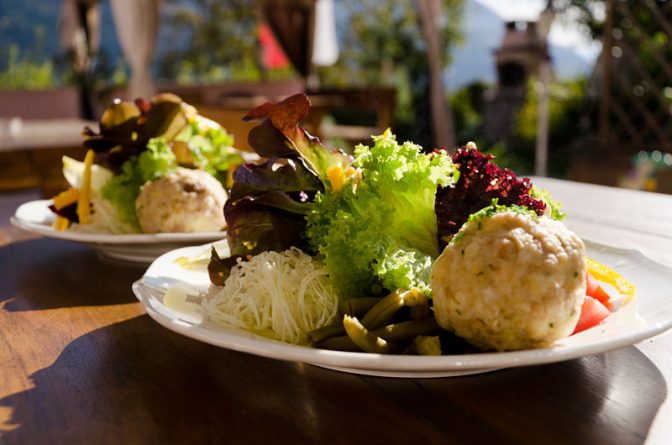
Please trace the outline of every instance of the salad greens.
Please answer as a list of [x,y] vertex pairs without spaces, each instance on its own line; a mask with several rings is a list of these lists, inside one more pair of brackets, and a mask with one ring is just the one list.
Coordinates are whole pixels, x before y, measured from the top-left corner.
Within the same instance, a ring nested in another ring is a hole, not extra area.
[[83,131],[85,147],[92,149],[99,154],[104,154],[101,160],[103,165],[110,168],[116,172],[120,170],[124,162],[145,150],[150,139],[161,137],[169,141],[182,131],[197,114],[196,110],[182,101],[178,96],[165,93],[156,96],[149,102],[139,98],[135,102],[116,100],[105,110],[100,120],[98,134],[87,126]]
[[[249,143],[265,162],[241,165],[234,173],[234,182],[225,209],[231,257],[221,259],[213,249],[209,269],[211,280],[215,285],[222,285],[234,265],[264,251],[297,247],[324,261],[333,285],[344,299],[415,287],[429,296],[428,276],[430,267],[447,243],[472,214],[492,205],[494,209],[516,206],[541,216],[551,202],[547,196],[533,189],[529,179],[518,179],[513,173],[490,162],[492,157],[465,146],[452,157],[440,149],[428,154],[412,142],[398,143],[389,130],[382,135],[373,137],[373,146],[356,146],[354,159],[336,151],[330,151],[298,125],[308,115],[310,103],[306,95],[298,94],[276,104],[267,103],[252,110],[245,119],[263,119],[262,123],[250,131]],[[552,204],[554,215],[559,216],[558,206]]]
[[341,152],[327,150],[316,138],[311,136],[298,125],[308,114],[310,103],[306,95],[301,94],[289,98],[277,104],[266,103],[249,112],[245,120],[263,119],[262,123],[250,131],[249,142],[257,154],[267,159],[263,162],[243,164],[233,174],[233,185],[224,209],[231,257],[221,260],[214,250],[209,269],[211,278],[215,284],[222,283],[237,260],[269,250],[281,251],[293,246],[309,252],[309,247],[303,235],[306,223],[305,216],[312,206],[315,193],[323,190],[328,181],[327,170],[332,165],[347,165],[351,160]]
[[197,114],[189,122],[174,138],[172,144],[172,150],[178,155],[176,159],[179,164],[202,169],[218,179],[224,184],[226,181],[226,173],[232,165],[242,164],[242,158],[239,152],[233,149],[233,136],[228,134],[220,125]]
[[566,214],[562,210],[562,204],[558,201],[553,199],[547,189],[540,189],[533,185],[529,192],[531,197],[542,201],[546,204],[545,214],[549,215],[552,219],[561,220],[565,218]]
[[141,231],[135,209],[135,202],[140,192],[140,187],[148,181],[158,179],[180,167],[203,169],[226,185],[228,171],[234,166],[244,163],[241,154],[233,148],[233,138],[218,124],[197,114],[197,110],[172,94],[162,94],[154,97],[150,102],[139,99],[134,102],[116,101],[106,109],[100,121],[100,131],[96,133],[88,127],[84,131],[84,145],[97,153],[98,163],[112,171],[114,176],[101,188],[101,196],[114,207],[116,218],[107,222],[118,228],[118,232]]
[[308,223],[306,233],[312,247],[324,258],[333,283],[344,298],[359,297],[385,289],[409,288],[416,287],[429,294],[428,273],[431,263],[439,254],[436,217],[434,211],[434,201],[437,185],[448,186],[454,182],[456,171],[449,156],[444,152],[424,154],[419,146],[409,142],[398,144],[394,136],[388,131],[383,135],[373,137],[373,147],[361,146],[356,147],[354,165],[361,174],[361,179],[352,181],[338,191],[330,187],[316,196],[314,208],[306,215]]
[[157,179],[176,169],[178,165],[174,154],[165,140],[161,138],[154,138],[149,141],[146,150],[124,162],[119,173],[115,175],[102,187],[101,192],[103,198],[109,201],[115,206],[119,220],[123,223],[129,225],[140,232],[135,206],[135,202],[140,192],[140,188],[145,182]]

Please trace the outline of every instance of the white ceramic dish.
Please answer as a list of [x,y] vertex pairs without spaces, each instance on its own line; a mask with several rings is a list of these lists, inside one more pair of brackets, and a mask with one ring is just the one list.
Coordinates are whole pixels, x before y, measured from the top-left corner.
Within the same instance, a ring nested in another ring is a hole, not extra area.
[[[158,258],[133,286],[134,293],[152,318],[170,330],[213,345],[275,359],[308,363],[340,371],[376,376],[421,378],[455,376],[480,373],[502,368],[558,362],[607,351],[633,344],[658,334],[672,327],[672,269],[650,260],[638,251],[618,249],[586,241],[589,256],[613,268],[632,281],[637,289],[635,299],[607,318],[602,324],[558,342],[551,348],[510,352],[436,356],[402,356],[330,351],[282,343],[241,331],[229,330],[201,323],[200,316],[188,311],[180,311],[165,305],[162,300],[167,288],[174,285],[184,286],[195,294],[209,287],[205,261],[200,268],[184,269],[176,260],[182,257],[194,257],[208,250],[208,246],[185,248],[170,252]],[[217,247],[227,248],[222,241]]]
[[48,237],[72,241],[89,245],[95,249],[103,256],[121,260],[148,264],[164,253],[168,252],[181,247],[198,245],[225,238],[225,232],[179,233],[142,234],[129,234],[125,235],[85,233],[73,231],[58,231],[53,229],[51,225],[54,218],[53,214],[49,209],[50,200],[38,200],[25,203],[18,207],[14,215],[10,220],[12,224],[22,229]]

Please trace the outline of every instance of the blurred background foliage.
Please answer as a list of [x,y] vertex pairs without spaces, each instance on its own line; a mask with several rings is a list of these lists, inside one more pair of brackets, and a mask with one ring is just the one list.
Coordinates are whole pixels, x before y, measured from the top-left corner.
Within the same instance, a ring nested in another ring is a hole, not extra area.
[[31,56],[22,57],[18,45],[14,44],[9,44],[6,49],[6,62],[5,69],[0,72],[0,89],[9,90],[15,90],[22,89],[33,90],[48,89],[57,86],[59,82],[57,76],[55,75],[54,62],[47,59]]
[[[430,144],[427,139],[429,123],[428,106],[429,88],[428,61],[417,8],[414,2],[403,0],[344,0],[339,3],[343,10],[338,20],[340,56],[335,66],[321,68],[317,71],[321,85],[339,87],[394,86],[396,90],[394,121],[395,132],[401,140],[411,140],[424,146]],[[437,18],[442,30],[441,38],[444,49],[441,64],[445,70],[452,60],[452,50],[461,43],[464,0],[441,0],[441,17]]]
[[[258,18],[254,0],[193,0],[188,2],[176,0],[166,0],[168,12],[162,25],[161,36],[167,37],[158,41],[170,40],[170,45],[159,51],[157,77],[164,79],[171,79],[183,84],[211,83],[225,81],[258,81],[266,76],[258,60]],[[292,76],[291,71],[287,71],[286,76]]]
[[[427,58],[416,1],[403,0],[336,0],[336,16],[340,55],[335,66],[316,68],[315,73],[321,87],[336,88],[395,86],[394,130],[401,140],[412,140],[426,147],[429,131]],[[191,85],[236,81],[269,81],[290,79],[298,75],[291,66],[267,70],[261,62],[258,31],[259,14],[255,0],[163,0],[162,20],[153,72],[160,81]],[[60,2],[40,0],[0,0],[0,89],[45,89],[68,85],[84,85],[91,90],[100,91],[124,84],[128,78],[128,69],[121,56],[107,0],[102,0],[102,46],[94,56],[94,69],[85,77],[77,76],[69,68],[69,55],[62,53],[56,40]],[[514,136],[508,141],[484,140],[484,117],[488,99],[497,85],[479,81],[448,91],[446,99],[452,110],[458,144],[472,140],[497,156],[501,164],[526,173],[531,172],[537,127],[538,95],[537,79],[532,75],[526,85],[526,98],[515,120]],[[632,108],[633,96],[648,110],[668,110],[672,104],[672,86],[658,83],[667,75],[672,55],[669,35],[657,25],[656,10],[646,7],[638,0],[617,0],[618,10],[611,35],[621,50],[632,52],[646,79],[633,87],[622,103]],[[549,173],[554,176],[566,176],[571,152],[592,149],[597,131],[597,105],[593,73],[588,77],[553,79],[550,89]],[[557,21],[569,21],[597,41],[603,38],[607,5],[606,0],[554,0]],[[470,0],[441,0],[442,64],[444,68],[450,67],[456,50],[463,43],[465,7]],[[357,120],[359,115],[337,116],[338,120]],[[618,129],[618,120],[609,122]]]

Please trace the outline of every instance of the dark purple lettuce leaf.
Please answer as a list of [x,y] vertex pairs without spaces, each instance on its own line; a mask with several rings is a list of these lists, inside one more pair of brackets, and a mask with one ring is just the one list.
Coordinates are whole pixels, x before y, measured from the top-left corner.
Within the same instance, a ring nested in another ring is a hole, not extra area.
[[276,104],[266,103],[250,111],[243,119],[247,121],[255,119],[267,119],[263,124],[251,130],[248,141],[252,147],[260,156],[271,157],[287,156],[289,152],[294,152],[316,176],[325,182],[327,178],[327,169],[334,164],[349,165],[351,160],[348,156],[341,152],[334,150],[329,150],[320,143],[319,139],[310,135],[300,126],[300,122],[308,116],[310,109],[310,102],[306,94],[296,94]]
[[296,156],[270,159],[258,164],[245,164],[237,168],[233,177],[233,186],[224,209],[228,229],[227,234],[232,254],[236,256],[252,255],[268,250],[283,250],[292,246],[304,246],[299,235],[305,230],[305,215],[312,205],[312,199],[318,190],[324,190],[321,182]]
[[294,150],[283,134],[275,128],[270,120],[265,120],[262,124],[251,129],[248,136],[248,143],[260,156],[269,158],[287,156],[293,154]]
[[302,213],[291,212],[277,207],[268,205],[268,202],[262,202],[264,197],[256,198],[251,197],[239,200],[235,203],[229,202],[225,204],[225,212],[227,223],[227,236],[232,255],[237,256],[253,255],[266,251],[281,251],[293,246],[306,247],[307,243],[302,236],[306,223]]
[[55,214],[65,218],[74,223],[79,223],[79,216],[77,212],[77,202],[68,205],[60,209],[56,209],[56,208],[53,204],[49,205],[49,209]]
[[83,130],[84,146],[102,155],[98,157],[98,162],[117,171],[125,161],[145,150],[150,139],[162,136],[170,140],[188,124],[188,114],[190,109],[179,97],[172,94],[163,94],[155,96],[150,103],[138,98],[135,102],[115,100],[104,112],[99,123],[100,129],[98,133],[88,127]]
[[269,207],[286,211],[292,213],[305,216],[312,207],[313,205],[312,199],[314,198],[314,194],[310,195],[306,194],[304,199],[300,199],[297,195],[283,192],[268,192],[261,195],[254,197],[253,200],[257,205]]
[[224,285],[225,281],[229,277],[231,268],[236,265],[239,258],[244,259],[246,257],[234,256],[226,258],[221,258],[213,246],[211,249],[211,258],[208,267],[209,278],[212,284],[219,286]]
[[260,164],[244,164],[237,168],[234,174],[234,183],[229,198],[234,201],[247,196],[261,194],[272,191],[295,192],[310,192],[324,189],[321,181],[308,170],[298,158],[292,157],[269,159]]
[[212,284],[221,285],[221,278],[226,277],[238,258],[246,258],[265,251],[282,251],[294,246],[309,251],[309,246],[303,235],[306,224],[305,216],[313,204],[316,193],[323,190],[327,182],[327,170],[331,165],[338,164],[345,168],[351,163],[351,158],[341,152],[328,150],[317,138],[311,136],[300,126],[300,122],[307,117],[310,110],[310,103],[306,95],[298,94],[276,104],[266,103],[252,110],[245,116],[244,120],[263,119],[262,123],[250,131],[248,141],[250,145],[265,161],[255,164],[245,164],[237,168],[233,177],[233,185],[223,212],[227,222],[227,237],[232,255],[228,259],[212,255],[210,269],[214,270]]
[[468,149],[462,146],[453,156],[453,162],[460,171],[460,176],[456,184],[451,187],[439,187],[435,199],[435,212],[437,216],[439,244],[441,251],[468,219],[470,215],[490,205],[493,199],[497,199],[499,205],[515,205],[527,207],[542,216],[547,205],[540,199],[535,198],[530,195],[532,184],[529,178],[518,178],[514,172],[505,168],[501,168],[491,161],[495,158],[491,155],[486,155],[475,149]]

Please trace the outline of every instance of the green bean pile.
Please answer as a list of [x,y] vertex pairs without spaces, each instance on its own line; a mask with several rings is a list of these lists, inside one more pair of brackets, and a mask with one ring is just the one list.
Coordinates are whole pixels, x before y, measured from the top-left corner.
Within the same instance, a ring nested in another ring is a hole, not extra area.
[[409,290],[397,290],[384,297],[370,297],[354,298],[342,301],[338,306],[343,318],[338,323],[326,326],[309,333],[312,346],[317,348],[344,351],[361,351],[374,353],[393,354],[442,355],[440,335],[442,331],[434,318],[430,300],[418,289],[414,288]]

